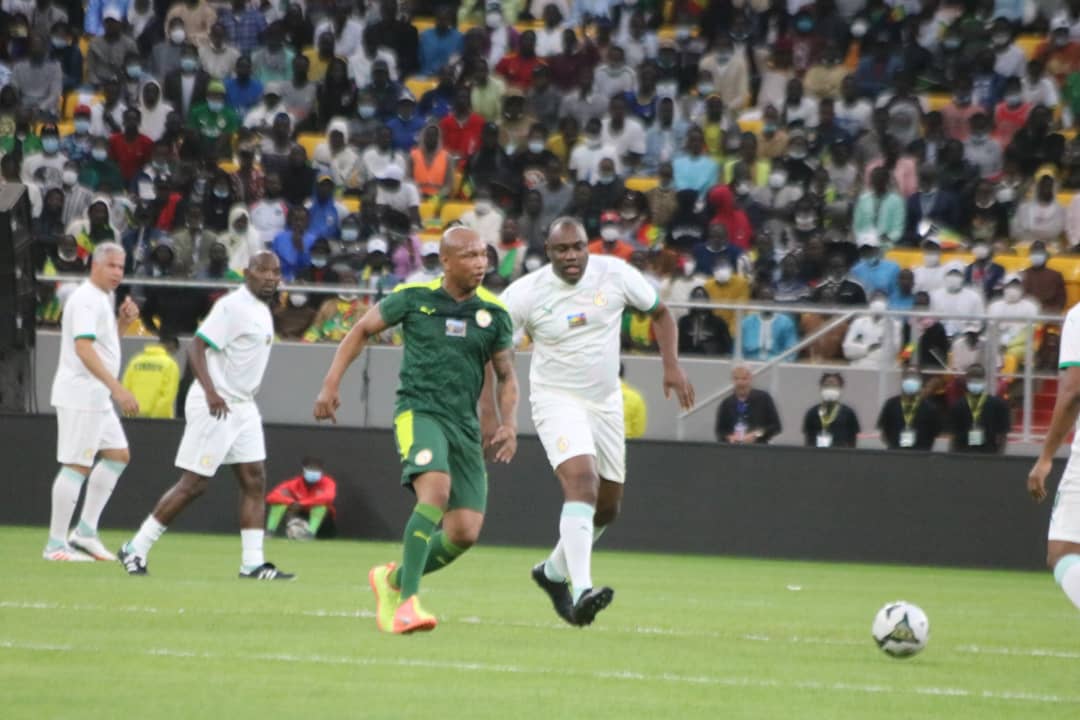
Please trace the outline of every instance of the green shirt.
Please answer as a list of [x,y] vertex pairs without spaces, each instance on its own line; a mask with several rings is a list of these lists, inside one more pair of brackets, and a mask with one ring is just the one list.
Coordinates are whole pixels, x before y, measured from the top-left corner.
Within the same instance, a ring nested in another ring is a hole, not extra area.
[[430,282],[401,284],[379,304],[381,316],[388,325],[402,324],[404,352],[400,373],[395,414],[410,410],[443,418],[455,424],[471,428],[478,428],[476,408],[483,385],[485,366],[495,353],[512,346],[512,322],[504,305],[494,294],[480,287],[472,298],[457,303],[443,288],[441,278]]

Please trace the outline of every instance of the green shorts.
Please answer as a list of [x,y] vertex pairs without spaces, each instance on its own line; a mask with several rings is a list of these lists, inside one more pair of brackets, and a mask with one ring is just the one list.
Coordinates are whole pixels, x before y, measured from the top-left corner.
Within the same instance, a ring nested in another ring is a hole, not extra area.
[[401,484],[410,487],[416,476],[428,472],[441,472],[449,474],[451,481],[448,509],[462,508],[485,512],[487,496],[487,477],[484,457],[479,437],[469,431],[429,415],[414,413],[409,409],[397,415],[394,420],[395,440],[403,465]]

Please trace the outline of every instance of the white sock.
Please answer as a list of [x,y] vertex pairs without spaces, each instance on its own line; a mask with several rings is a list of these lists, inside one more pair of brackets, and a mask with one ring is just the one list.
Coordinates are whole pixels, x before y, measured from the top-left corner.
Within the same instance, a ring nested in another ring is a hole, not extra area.
[[129,545],[136,555],[145,559],[154,543],[157,541],[166,530],[166,526],[157,521],[151,513],[144,521],[137,533],[129,543]]
[[241,568],[245,570],[249,570],[263,565],[265,561],[263,551],[264,529],[241,529],[240,533],[242,544],[242,561]]
[[593,517],[596,509],[591,505],[581,502],[565,502],[563,507],[559,525],[560,533],[560,543],[563,547],[567,570],[571,583],[573,596],[575,601],[588,589],[592,587],[591,572],[591,549],[593,537]]
[[[547,578],[555,582],[565,582],[567,578],[568,572],[563,543],[561,538],[544,564],[544,571]],[[593,533],[593,544],[595,544],[605,532],[607,526],[594,526]]]
[[68,532],[82,486],[86,479],[84,475],[69,467],[61,467],[54,481],[52,493],[49,538],[48,545],[53,546],[66,545]]
[[79,534],[84,537],[94,537],[97,533],[100,516],[117,483],[119,477],[126,467],[126,463],[103,459],[95,465],[88,478],[86,495],[78,528]]
[[1072,554],[1062,557],[1054,567],[1054,577],[1072,603],[1080,610],[1080,555]]

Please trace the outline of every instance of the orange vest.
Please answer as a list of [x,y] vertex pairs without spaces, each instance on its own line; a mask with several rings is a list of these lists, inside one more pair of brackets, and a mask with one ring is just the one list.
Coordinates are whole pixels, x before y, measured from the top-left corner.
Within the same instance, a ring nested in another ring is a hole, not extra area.
[[413,169],[413,179],[422,197],[429,197],[437,195],[442,190],[449,162],[449,154],[444,150],[440,149],[435,156],[430,166],[425,163],[424,154],[418,146],[410,151]]

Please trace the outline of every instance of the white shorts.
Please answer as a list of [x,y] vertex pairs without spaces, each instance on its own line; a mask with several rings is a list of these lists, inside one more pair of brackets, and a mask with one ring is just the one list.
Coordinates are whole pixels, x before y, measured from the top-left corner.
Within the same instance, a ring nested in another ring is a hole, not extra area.
[[532,395],[531,401],[534,424],[553,470],[572,457],[590,455],[595,457],[598,475],[603,479],[623,484],[625,480],[625,429],[621,394],[616,395],[609,405],[593,404],[569,395],[543,393]]
[[220,466],[264,461],[266,456],[261,415],[255,402],[228,402],[229,412],[225,418],[217,419],[210,414],[204,394],[193,385],[185,402],[186,426],[175,460],[176,467],[207,477],[212,477]]
[[127,449],[128,443],[121,422],[114,408],[99,411],[91,410],[81,410],[57,407],[56,412],[58,429],[57,442],[57,460],[60,464],[69,465],[92,466],[97,453],[102,450]]
[[1048,540],[1080,543],[1080,460],[1075,456],[1070,456],[1055,496],[1048,532]]

